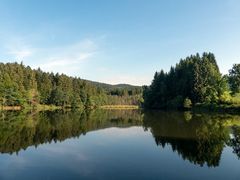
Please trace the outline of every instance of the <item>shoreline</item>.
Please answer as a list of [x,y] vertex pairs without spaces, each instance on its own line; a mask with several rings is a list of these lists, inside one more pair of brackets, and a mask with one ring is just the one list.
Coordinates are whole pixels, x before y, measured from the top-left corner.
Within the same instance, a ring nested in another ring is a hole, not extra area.
[[[60,110],[69,109],[79,109],[77,108],[66,107],[51,105],[42,105],[40,104],[35,107],[31,107],[13,106],[0,106],[0,111],[18,111],[27,110],[32,111],[30,110],[41,111]],[[104,105],[100,106],[92,109],[141,109],[140,106],[134,105]],[[93,108],[88,108],[91,109]]]
[[0,106],[0,111],[4,111],[13,110],[17,111],[22,110],[22,107],[20,106]]
[[26,107],[22,106],[0,106],[0,111],[22,111],[27,110],[32,111],[36,110],[37,111],[54,110],[63,109],[61,108],[63,107],[51,105],[39,105],[41,104],[37,105],[36,107],[24,106]]
[[140,109],[140,107],[136,105],[102,105],[104,106],[100,106],[99,109]]
[[[159,109],[146,109],[136,105],[104,105],[88,109],[100,109],[127,110],[134,110],[138,109],[149,110],[164,111],[168,111],[175,110],[185,112],[183,111],[202,112],[208,112],[221,113],[236,114],[240,114],[240,105],[221,105],[211,104],[207,105],[201,104],[199,104],[192,107],[193,108],[185,109],[173,109],[169,108]],[[40,104],[35,107],[25,106],[27,107],[19,106],[0,106],[0,112],[3,111],[48,111],[61,110],[70,109],[68,110],[75,109],[80,109],[78,108],[64,107],[60,106],[50,105],[40,105]]]

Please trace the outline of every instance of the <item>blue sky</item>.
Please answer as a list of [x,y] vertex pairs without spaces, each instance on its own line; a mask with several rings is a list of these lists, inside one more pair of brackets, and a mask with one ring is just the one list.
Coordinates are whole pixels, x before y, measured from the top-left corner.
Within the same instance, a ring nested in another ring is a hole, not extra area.
[[109,83],[128,83],[137,85],[150,84],[155,71],[162,69],[166,70],[177,63],[179,59],[198,52],[201,53],[205,51],[214,53],[216,57],[222,73],[227,73],[234,63],[240,63],[240,1],[236,0],[117,0],[43,0],[39,1],[23,0],[0,0],[0,62],[23,61],[25,65],[29,65],[34,68],[39,67],[46,71],[58,72],[87,79]]

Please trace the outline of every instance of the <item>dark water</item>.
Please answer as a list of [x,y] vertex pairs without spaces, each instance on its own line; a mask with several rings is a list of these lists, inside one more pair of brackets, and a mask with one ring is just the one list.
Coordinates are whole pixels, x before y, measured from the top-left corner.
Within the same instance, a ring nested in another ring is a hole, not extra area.
[[135,110],[99,110],[92,112],[48,112],[34,113],[8,112],[0,113],[0,179],[202,179],[240,179],[240,116],[213,114],[192,114],[188,112],[183,113],[177,112],[142,112]]

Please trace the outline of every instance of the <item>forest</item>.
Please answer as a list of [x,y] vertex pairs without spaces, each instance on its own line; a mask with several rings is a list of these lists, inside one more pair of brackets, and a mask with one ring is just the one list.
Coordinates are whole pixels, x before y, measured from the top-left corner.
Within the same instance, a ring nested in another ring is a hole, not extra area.
[[201,55],[197,54],[181,59],[179,63],[174,67],[172,66],[168,72],[161,71],[155,73],[153,80],[150,86],[135,86],[124,84],[113,85],[86,80],[76,77],[68,76],[64,74],[44,72],[40,69],[31,69],[31,67],[16,63],[0,63],[0,107],[24,107],[36,108],[40,105],[44,105],[68,108],[94,108],[106,105],[133,105],[140,106],[146,109],[189,109],[193,107],[213,107],[219,109],[219,107],[238,109],[239,111],[240,103],[240,64],[234,64],[227,75],[221,74],[214,54],[205,52]]
[[240,108],[240,64],[234,64],[231,70],[229,70],[229,74],[225,75],[221,74],[214,54],[204,52],[201,57],[199,54],[189,56],[184,59],[181,59],[179,63],[175,67],[171,67],[169,72],[160,71],[155,73],[153,80],[150,86],[144,86],[143,91],[144,107],[150,109],[169,109],[173,108],[175,109],[190,108],[198,106],[215,107],[220,108],[218,107],[230,108],[235,107]]
[[40,69],[35,70],[26,65],[15,63],[0,63],[0,101],[1,107],[12,106],[19,106],[25,108],[36,108],[40,105],[48,105],[61,107],[78,108],[94,108],[103,105],[139,105],[142,100],[142,87],[127,85],[109,85],[81,79],[77,77],[71,77],[64,74],[58,74],[44,72]]

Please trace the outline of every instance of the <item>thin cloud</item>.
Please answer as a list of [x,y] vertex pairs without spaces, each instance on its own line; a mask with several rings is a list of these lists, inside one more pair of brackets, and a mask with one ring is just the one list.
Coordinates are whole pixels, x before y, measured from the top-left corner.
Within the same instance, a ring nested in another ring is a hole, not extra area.
[[12,38],[5,42],[5,47],[7,54],[9,54],[11,56],[17,61],[21,60],[21,61],[33,55],[35,50],[35,49],[28,45],[24,39],[22,38]]
[[60,47],[52,49],[48,49],[42,50],[42,53],[46,54],[46,57],[42,60],[40,64],[36,64],[35,66],[47,71],[61,72],[65,73],[70,71],[78,66],[82,65],[83,62],[93,57],[97,52],[97,45],[91,40],[87,39],[74,44],[68,45],[69,46]]
[[39,65],[39,67],[41,67],[45,69],[50,69],[58,67],[60,67],[64,66],[66,68],[68,67],[66,66],[78,64],[82,61],[88,59],[93,56],[94,52],[85,52],[74,54],[74,51],[73,54],[69,54],[64,56],[55,57],[51,57],[46,60],[47,62],[43,64]]
[[16,58],[14,59],[21,60],[31,56],[33,53],[30,49],[21,49],[17,50],[9,51],[8,54],[10,54],[14,56]]

